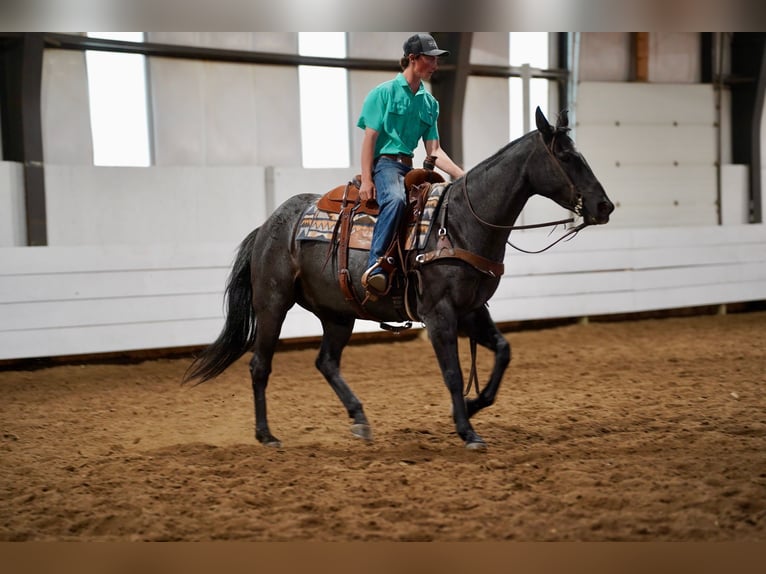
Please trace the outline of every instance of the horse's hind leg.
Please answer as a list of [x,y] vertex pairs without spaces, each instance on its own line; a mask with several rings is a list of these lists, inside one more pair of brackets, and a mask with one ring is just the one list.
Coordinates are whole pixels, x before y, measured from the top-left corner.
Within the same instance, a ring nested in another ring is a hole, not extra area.
[[493,369],[487,384],[475,399],[466,400],[467,415],[469,418],[482,409],[493,404],[500,386],[503,375],[511,359],[511,346],[499,330],[491,317],[486,307],[482,307],[460,319],[460,329],[479,344],[495,353],[495,359]]
[[266,392],[269,376],[271,372],[273,356],[275,352],[282,323],[286,315],[286,311],[266,314],[262,313],[257,315],[256,335],[252,358],[250,362],[250,370],[254,400],[255,422],[255,437],[261,443],[267,446],[281,447],[281,442],[271,433],[268,423],[266,401]]
[[322,320],[323,330],[323,337],[319,353],[316,362],[316,366],[323,375],[344,405],[350,417],[353,421],[351,430],[355,436],[368,440],[372,440],[372,433],[361,403],[340,374],[340,361],[341,355],[351,336],[354,324],[354,318],[343,322]]

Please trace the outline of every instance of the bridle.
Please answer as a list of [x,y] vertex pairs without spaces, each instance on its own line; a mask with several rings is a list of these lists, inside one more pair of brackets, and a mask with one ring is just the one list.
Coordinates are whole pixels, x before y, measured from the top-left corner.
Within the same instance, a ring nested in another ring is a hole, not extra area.
[[[548,227],[553,227],[552,233],[558,225],[566,224],[574,222],[574,217],[542,223],[523,225],[504,225],[494,224],[485,220],[474,210],[467,192],[467,172],[463,177],[461,182],[464,196],[470,212],[476,220],[486,227],[511,231],[532,229]],[[563,168],[553,152],[555,144],[556,134],[552,137],[550,146],[545,144],[542,133],[538,132],[544,146],[543,147],[557,169],[566,182],[569,189],[574,213],[579,216],[582,209],[582,195],[578,194],[575,184]],[[531,251],[515,246],[508,238],[505,243],[523,253],[535,254],[544,252],[563,241],[570,240],[589,224],[584,222],[579,225],[570,229],[561,237],[541,250]]]
[[550,146],[546,145],[543,139],[542,133],[539,133],[540,137],[543,142],[543,146],[546,151],[548,156],[552,159],[554,165],[565,180],[569,188],[571,198],[571,202],[574,207],[573,211],[578,215],[581,215],[582,205],[582,196],[578,193],[574,183],[563,168],[560,161],[556,157],[554,151],[557,134],[552,135]]

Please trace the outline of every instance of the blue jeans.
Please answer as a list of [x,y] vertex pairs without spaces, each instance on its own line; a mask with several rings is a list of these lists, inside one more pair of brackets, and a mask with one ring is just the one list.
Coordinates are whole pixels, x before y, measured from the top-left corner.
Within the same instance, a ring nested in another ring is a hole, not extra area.
[[373,180],[376,190],[376,200],[380,208],[379,215],[373,233],[368,262],[368,268],[375,264],[378,259],[383,257],[395,234],[406,207],[406,199],[404,185],[404,176],[409,172],[411,168],[390,158],[380,157],[373,168]]

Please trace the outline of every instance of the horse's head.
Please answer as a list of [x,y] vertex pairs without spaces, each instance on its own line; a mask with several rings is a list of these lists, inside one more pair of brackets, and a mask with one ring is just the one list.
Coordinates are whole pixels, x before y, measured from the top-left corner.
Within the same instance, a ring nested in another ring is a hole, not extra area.
[[582,217],[584,225],[603,224],[608,222],[614,206],[583,156],[576,150],[573,142],[569,136],[568,117],[566,111],[562,112],[555,127],[550,124],[538,106],[536,110],[536,123],[543,150],[538,156],[539,163],[530,178],[535,191]]

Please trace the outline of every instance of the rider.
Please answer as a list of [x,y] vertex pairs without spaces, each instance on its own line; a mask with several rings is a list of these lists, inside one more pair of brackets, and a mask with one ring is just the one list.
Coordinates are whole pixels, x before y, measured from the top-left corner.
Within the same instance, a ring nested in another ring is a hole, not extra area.
[[375,197],[380,210],[372,238],[367,270],[362,278],[367,290],[379,295],[387,291],[388,278],[380,263],[392,239],[406,205],[404,177],[412,167],[413,153],[422,137],[427,155],[435,157],[435,165],[455,179],[465,174],[440,146],[437,125],[440,104],[425,88],[423,81],[429,81],[438,67],[438,58],[450,52],[439,49],[431,34],[419,33],[408,38],[403,46],[404,54],[400,61],[402,71],[396,77],[373,88],[365,99],[357,126],[365,130],[361,150],[361,178],[360,197],[362,202]]

